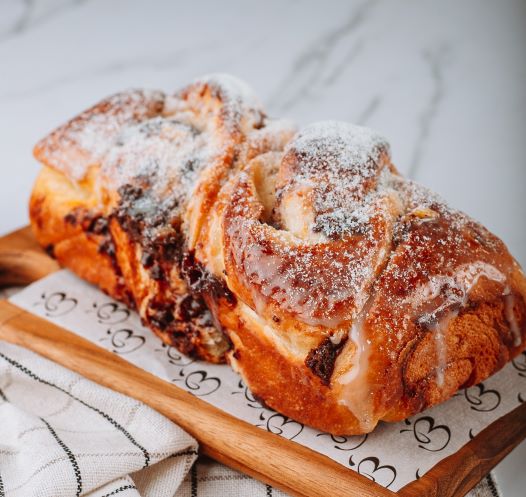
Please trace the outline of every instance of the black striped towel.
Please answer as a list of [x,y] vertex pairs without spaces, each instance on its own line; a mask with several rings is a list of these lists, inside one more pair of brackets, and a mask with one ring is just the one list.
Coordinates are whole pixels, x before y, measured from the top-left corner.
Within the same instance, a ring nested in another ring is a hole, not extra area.
[[[25,349],[0,341],[0,497],[71,497],[84,495],[92,497],[218,497],[222,496],[257,497],[280,497],[285,493],[201,457],[193,466],[197,456],[197,442],[179,427],[145,405],[94,383]],[[499,497],[493,481],[489,476],[470,494],[470,497]]]

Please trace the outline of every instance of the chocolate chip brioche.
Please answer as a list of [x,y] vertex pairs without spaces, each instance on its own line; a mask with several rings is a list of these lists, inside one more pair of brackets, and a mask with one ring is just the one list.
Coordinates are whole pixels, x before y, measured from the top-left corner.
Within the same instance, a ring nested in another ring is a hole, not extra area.
[[[167,343],[175,346],[184,353],[215,362],[223,362],[229,343],[199,293],[189,290],[188,281],[205,268],[189,256],[221,187],[229,175],[255,156],[275,149],[280,151],[295,131],[289,123],[267,119],[252,92],[242,82],[227,76],[203,78],[172,96],[154,91],[133,90],[117,94],[97,104],[55,131],[35,146],[34,155],[44,166],[35,184],[30,203],[30,218],[37,240],[61,263],[114,297],[137,309],[143,321]],[[203,273],[198,285],[217,295],[231,295],[223,279]]]
[[344,123],[322,121],[297,132],[290,123],[268,119],[246,85],[231,77],[216,76],[200,79],[174,95],[133,90],[108,98],[50,134],[35,147],[35,156],[44,165],[31,196],[30,217],[37,239],[59,262],[114,297],[136,308],[144,322],[165,342],[188,354],[213,362],[228,361],[256,394],[269,406],[290,417],[336,435],[370,432],[380,420],[397,421],[451,397],[458,389],[483,381],[526,347],[526,281],[522,271],[500,240],[466,215],[451,208],[427,189],[403,178],[391,162],[388,143],[372,130]]

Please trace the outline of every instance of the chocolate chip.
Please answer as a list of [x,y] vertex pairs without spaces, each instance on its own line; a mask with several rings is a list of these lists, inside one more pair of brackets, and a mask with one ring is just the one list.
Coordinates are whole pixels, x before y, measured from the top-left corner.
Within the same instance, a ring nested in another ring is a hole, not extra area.
[[335,361],[347,339],[345,336],[336,346],[331,340],[331,337],[327,337],[315,348],[311,349],[305,360],[305,364],[314,374],[320,378],[323,384],[328,386],[334,370]]
[[75,226],[77,225],[78,217],[75,211],[73,211],[69,213],[64,217],[64,221],[68,224],[72,224],[70,225]]
[[195,297],[191,295],[187,295],[180,303],[180,308],[181,318],[186,321],[196,318],[204,314],[208,309],[205,303],[201,297]]
[[90,224],[87,231],[91,232],[95,234],[106,234],[108,231],[108,222],[107,218],[100,216],[98,216],[93,219]]
[[48,244],[45,248],[45,252],[51,257],[55,257],[54,250],[54,244]]
[[149,268],[153,265],[154,261],[154,257],[152,253],[147,252],[143,252],[141,258],[141,264],[147,269]]
[[181,272],[192,292],[202,295],[210,294],[215,298],[224,298],[229,304],[234,305],[237,301],[234,295],[229,289],[223,280],[211,274],[203,265],[196,261],[194,252],[191,251],[184,254],[182,261]]
[[151,267],[150,272],[150,274],[153,279],[157,281],[163,281],[165,280],[165,276],[164,272],[162,268],[159,264],[155,264]]

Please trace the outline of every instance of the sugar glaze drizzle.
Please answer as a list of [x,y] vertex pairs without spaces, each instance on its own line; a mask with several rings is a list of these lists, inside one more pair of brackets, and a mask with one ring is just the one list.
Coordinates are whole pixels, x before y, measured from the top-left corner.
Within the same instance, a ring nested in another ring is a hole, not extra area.
[[[432,277],[428,283],[422,287],[418,288],[410,298],[416,316],[420,316],[420,320],[429,331],[433,332],[437,359],[436,376],[436,382],[439,387],[444,387],[444,377],[448,361],[445,334],[451,323],[459,314],[460,309],[467,304],[470,293],[481,277],[485,277],[489,280],[503,284],[507,281],[505,275],[493,266],[478,260],[477,262],[460,266],[454,275],[441,275]],[[431,311],[425,312],[422,317],[422,307],[439,297],[444,288],[448,288],[447,297],[443,303]]]
[[363,307],[360,313],[354,321],[349,333],[350,337],[349,343],[353,343],[354,347],[350,369],[338,378],[338,382],[343,388],[343,394],[338,404],[345,405],[358,421],[360,429],[366,432],[372,431],[376,423],[373,414],[373,393],[370,388],[367,378],[369,357],[371,352],[371,341],[364,336],[365,332],[364,323],[373,301],[372,296]]

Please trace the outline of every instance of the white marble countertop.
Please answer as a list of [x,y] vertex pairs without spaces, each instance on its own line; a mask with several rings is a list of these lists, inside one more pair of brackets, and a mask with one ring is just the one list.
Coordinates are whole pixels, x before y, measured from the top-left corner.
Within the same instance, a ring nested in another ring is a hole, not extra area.
[[[526,127],[526,2],[522,0],[496,2],[476,0],[431,2],[421,1],[302,2],[297,0],[180,2],[107,0],[0,0],[0,138],[2,158],[0,169],[0,234],[27,223],[26,203],[38,168],[31,156],[32,145],[52,128],[108,94],[132,86],[173,90],[205,72],[230,72],[250,82],[265,103],[271,115],[288,116],[302,123],[325,119],[346,120],[374,127],[390,139],[395,163],[400,170],[437,191],[453,205],[474,216],[505,241],[520,263],[526,266],[526,163],[523,149]],[[524,442],[496,470],[505,497],[524,496],[526,449]]]

